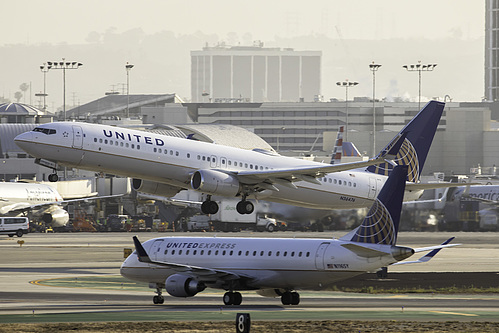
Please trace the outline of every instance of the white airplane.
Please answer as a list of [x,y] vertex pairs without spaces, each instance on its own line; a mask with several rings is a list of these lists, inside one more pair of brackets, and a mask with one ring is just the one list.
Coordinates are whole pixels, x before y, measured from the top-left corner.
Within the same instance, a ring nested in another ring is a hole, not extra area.
[[417,252],[428,251],[433,252],[414,262],[426,262],[436,254],[433,250],[449,247],[451,239],[440,245],[414,249],[396,245],[403,197],[408,170],[408,166],[397,166],[393,170],[383,188],[360,226],[340,239],[233,238],[217,237],[163,237],[151,239],[141,244],[137,237],[133,237],[136,250],[124,261],[120,269],[121,275],[129,279],[149,283],[151,288],[156,288],[157,295],[153,299],[154,304],[161,304],[165,301],[162,292],[163,288],[171,295],[177,297],[191,297],[208,287],[226,290],[222,301],[227,305],[240,305],[243,297],[238,291],[247,290],[256,290],[259,295],[270,297],[280,297],[284,305],[299,305],[300,297],[296,289],[320,290],[326,288],[339,281],[370,271],[375,271],[383,267],[400,262]]
[[0,182],[0,216],[19,216],[28,211],[32,211],[34,215],[39,215],[44,222],[54,227],[61,227],[66,225],[69,220],[69,214],[61,206],[64,200],[54,187],[48,185],[36,183],[10,182]]
[[37,162],[54,170],[48,180],[57,181],[56,168],[61,165],[135,178],[132,185],[137,191],[171,198],[182,189],[193,189],[209,195],[201,207],[204,214],[215,214],[218,210],[218,204],[211,200],[211,195],[242,198],[237,205],[237,211],[242,214],[251,213],[255,207],[248,198],[259,199],[317,209],[346,209],[367,207],[373,202],[394,165],[410,165],[405,200],[416,200],[426,188],[435,188],[425,184],[418,184],[420,175],[443,110],[444,103],[431,101],[412,119],[376,157],[366,161],[338,164],[334,165],[285,157],[269,151],[252,151],[208,143],[104,125],[73,122],[59,122],[40,125],[31,131],[18,135],[15,139],[16,144],[31,155],[37,158]]

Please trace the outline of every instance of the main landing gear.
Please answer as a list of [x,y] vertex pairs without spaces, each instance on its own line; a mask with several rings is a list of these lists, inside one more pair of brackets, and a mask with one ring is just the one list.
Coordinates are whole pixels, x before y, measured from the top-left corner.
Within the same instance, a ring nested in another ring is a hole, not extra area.
[[240,305],[242,302],[242,295],[238,292],[226,292],[223,297],[223,301],[225,305]]
[[153,303],[156,304],[163,304],[164,302],[164,297],[162,295],[162,289],[161,287],[157,287],[156,290],[157,295],[153,297]]
[[296,292],[285,291],[281,296],[281,301],[283,305],[298,305],[300,301],[300,295]]
[[[208,196],[208,199],[202,203],[201,208],[202,213],[205,214],[215,214],[218,212],[219,208],[217,202],[211,200],[211,196]],[[253,203],[249,201],[244,197],[243,196],[243,200],[239,201],[236,206],[236,209],[239,214],[249,214],[253,213],[254,209],[254,207]]]

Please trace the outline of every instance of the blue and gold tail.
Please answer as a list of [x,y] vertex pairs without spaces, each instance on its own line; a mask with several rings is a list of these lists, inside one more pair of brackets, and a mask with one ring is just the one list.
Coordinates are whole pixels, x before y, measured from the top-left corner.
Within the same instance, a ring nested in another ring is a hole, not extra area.
[[[402,134],[406,133],[405,139],[396,157],[393,161],[398,165],[406,165],[409,167],[407,180],[411,182],[418,182],[432,142],[442,114],[444,109],[445,103],[434,101],[430,101],[425,106],[395,137],[381,152],[385,151],[395,143]],[[367,171],[388,176],[394,167],[389,163],[383,163],[378,165],[374,165],[367,168]]]
[[353,235],[350,241],[354,242],[375,244],[392,245],[396,244],[405,187],[409,166],[405,165],[399,165],[394,168],[368,213],[359,227],[353,231]]

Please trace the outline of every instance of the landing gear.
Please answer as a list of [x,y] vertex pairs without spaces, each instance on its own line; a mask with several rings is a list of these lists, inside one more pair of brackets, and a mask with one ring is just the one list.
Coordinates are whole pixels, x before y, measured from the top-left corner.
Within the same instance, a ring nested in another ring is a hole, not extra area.
[[244,197],[243,200],[237,203],[236,208],[237,212],[240,214],[251,214],[254,210],[254,205],[251,203],[253,202],[247,201]]
[[287,291],[283,293],[281,297],[281,301],[283,305],[298,305],[300,301],[300,297],[298,293],[297,292],[293,292]]
[[242,295],[238,292],[226,292],[223,297],[223,301],[225,305],[240,305],[242,302]]
[[57,174],[58,173],[53,172],[55,173],[49,175],[48,178],[49,181],[52,182],[57,182],[59,178]]
[[202,213],[205,214],[215,214],[218,212],[219,208],[217,202],[211,200],[211,196],[208,196],[208,199],[202,203],[201,208]]
[[163,304],[164,302],[164,297],[162,295],[162,289],[161,287],[157,287],[156,290],[157,295],[153,297],[153,303],[156,304]]

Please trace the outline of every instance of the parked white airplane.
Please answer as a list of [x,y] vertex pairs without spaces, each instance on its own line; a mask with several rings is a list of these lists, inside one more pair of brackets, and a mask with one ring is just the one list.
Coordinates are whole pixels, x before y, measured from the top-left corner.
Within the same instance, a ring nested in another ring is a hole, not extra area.
[[[338,281],[399,262],[409,257],[416,252],[434,250],[452,246],[447,244],[451,239],[441,245],[414,249],[396,245],[403,197],[408,170],[408,166],[396,166],[361,225],[356,229],[339,239],[232,238],[218,237],[164,237],[152,239],[141,244],[137,237],[133,237],[136,249],[124,262],[121,267],[121,274],[127,278],[148,283],[152,287],[156,287],[157,296],[152,299],[155,304],[162,304],[164,300],[162,293],[163,287],[171,295],[177,297],[188,297],[196,295],[207,287],[227,290],[223,297],[224,305],[239,305],[242,301],[242,297],[238,290],[256,290],[260,295],[270,297],[280,297],[284,305],[299,305],[300,297],[296,290],[301,289],[320,290],[328,287]],[[437,253],[435,251],[415,262],[426,262]]]
[[61,208],[61,204],[64,200],[54,187],[48,185],[36,183],[8,182],[0,182],[0,216],[19,216],[23,214],[27,211],[32,211],[34,215],[39,215],[45,223],[49,224],[53,227],[61,227],[66,225],[69,219],[69,215],[65,209]]
[[[218,204],[211,200],[211,195],[243,198],[236,206],[239,213],[251,213],[255,206],[246,198],[253,198],[318,209],[346,209],[367,207],[372,203],[394,165],[410,165],[407,190],[405,200],[416,200],[429,185],[417,184],[445,104],[431,100],[394,138],[376,157],[367,161],[339,164],[334,165],[285,157],[269,151],[251,151],[209,143],[143,132],[135,130],[95,124],[62,122],[44,124],[15,138],[16,144],[31,155],[37,158],[38,163],[56,170],[59,165],[134,177],[133,185],[136,190],[150,194],[171,197],[183,189],[192,189],[208,194],[208,200],[203,203],[202,212],[212,214],[218,212]],[[58,175],[54,172],[48,179],[56,181]],[[384,162],[394,157],[394,162]]]

